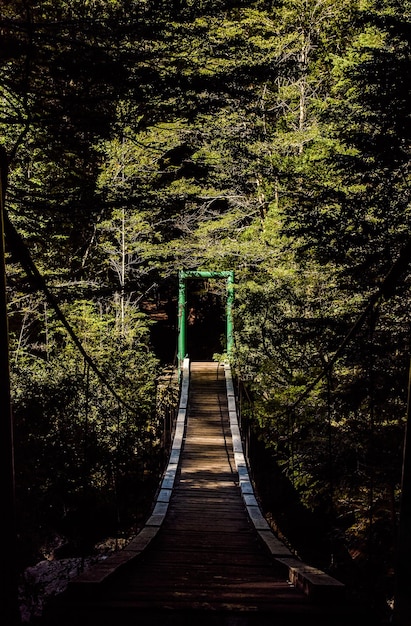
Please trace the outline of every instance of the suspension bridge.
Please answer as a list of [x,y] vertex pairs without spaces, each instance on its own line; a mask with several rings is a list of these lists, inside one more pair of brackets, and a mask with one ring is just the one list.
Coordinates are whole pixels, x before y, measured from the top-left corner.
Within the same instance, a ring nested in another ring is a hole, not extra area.
[[[346,586],[334,577],[301,559],[276,536],[261,509],[243,448],[243,441],[238,419],[239,412],[229,365],[210,361],[191,361],[185,356],[186,279],[220,276],[227,279],[227,347],[232,341],[233,272],[181,272],[179,291],[178,361],[181,365],[180,396],[169,459],[149,515],[141,529],[123,549],[83,572],[69,583],[67,590],[51,600],[38,623],[42,626],[84,626],[90,622],[105,626],[193,624],[255,626],[274,624],[281,626],[314,625],[341,626],[373,623],[369,609],[348,596]],[[0,402],[5,417],[1,422],[3,499],[5,534],[8,538],[1,570],[2,610],[7,626],[19,623],[15,610],[18,603],[16,581],[13,574],[15,547],[12,422],[8,363],[7,299],[4,279],[1,297],[0,353],[5,356]],[[410,475],[409,456],[405,455],[402,491],[401,543],[403,547],[398,566],[399,625],[410,624],[408,560],[411,549],[408,521],[411,517],[408,493]],[[411,258],[411,241],[407,246],[327,365],[328,371],[380,299],[385,297]],[[89,358],[75,336],[50,292],[28,256],[23,254],[20,261],[43,291],[87,363]],[[18,237],[2,210],[1,239],[3,243],[4,227],[10,243]],[[304,393],[308,394],[326,372],[326,368]],[[1,180],[0,198],[3,205],[5,181]],[[1,274],[5,277],[3,247]],[[89,366],[101,375],[91,360]]]
[[263,626],[270,624],[293,626],[300,624],[332,625],[363,624],[368,617],[360,607],[348,601],[344,584],[322,571],[301,560],[275,535],[263,514],[256,496],[245,457],[238,421],[238,414],[230,367],[214,362],[194,362],[184,359],[179,404],[169,459],[149,516],[139,533],[120,551],[86,570],[70,583],[66,591],[50,602],[41,622],[44,626],[87,625],[94,622],[102,626],[207,624],[254,625]]

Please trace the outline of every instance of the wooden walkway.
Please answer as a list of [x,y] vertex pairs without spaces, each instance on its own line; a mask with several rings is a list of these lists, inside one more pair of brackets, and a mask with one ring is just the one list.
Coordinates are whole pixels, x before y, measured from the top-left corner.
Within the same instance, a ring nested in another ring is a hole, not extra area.
[[134,542],[135,553],[132,558],[118,559],[118,566],[108,576],[80,577],[80,584],[74,584],[51,605],[42,622],[48,626],[84,625],[115,626],[219,625],[242,626],[288,625],[344,626],[357,623],[342,594],[320,595],[314,599],[299,586],[290,583],[290,563],[296,560],[285,547],[282,555],[280,543],[277,558],[268,550],[249,514],[240,487],[240,476],[237,468],[229,417],[224,368],[215,363],[192,363],[186,430],[166,513],[158,528],[149,524],[143,531],[151,538],[146,549],[138,550],[139,535]]

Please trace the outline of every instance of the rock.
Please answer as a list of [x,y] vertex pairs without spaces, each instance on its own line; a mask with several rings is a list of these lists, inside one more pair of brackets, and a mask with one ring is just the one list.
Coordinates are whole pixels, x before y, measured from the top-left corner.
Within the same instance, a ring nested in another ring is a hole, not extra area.
[[19,588],[19,596],[21,620],[23,624],[29,624],[42,615],[43,609],[47,599],[64,591],[71,579],[77,576],[85,569],[106,556],[99,556],[97,557],[89,557],[85,559],[79,558],[70,558],[55,560],[44,560],[33,566],[27,568],[24,573]]

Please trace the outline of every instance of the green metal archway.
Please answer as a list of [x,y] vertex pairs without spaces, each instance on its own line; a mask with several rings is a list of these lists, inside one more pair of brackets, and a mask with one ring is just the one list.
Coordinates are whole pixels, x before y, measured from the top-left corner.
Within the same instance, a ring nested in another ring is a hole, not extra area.
[[187,335],[186,320],[187,288],[186,283],[187,279],[225,278],[227,282],[226,293],[227,293],[226,306],[226,326],[227,348],[227,354],[232,353],[234,341],[233,338],[233,320],[232,311],[234,299],[234,271],[187,271],[181,270],[179,274],[178,320],[178,366],[181,371],[183,361],[186,356],[186,341]]

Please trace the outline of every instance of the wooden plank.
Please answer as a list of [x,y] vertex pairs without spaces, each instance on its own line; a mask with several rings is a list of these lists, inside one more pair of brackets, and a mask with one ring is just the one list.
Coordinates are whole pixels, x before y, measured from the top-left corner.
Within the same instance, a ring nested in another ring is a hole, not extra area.
[[[97,596],[71,595],[49,624],[87,626],[91,623],[113,626],[134,626],[136,619],[144,626],[156,626],[167,622],[168,611],[194,611],[189,623],[196,622],[196,611],[201,610],[213,614],[230,611],[240,616],[266,614],[270,616],[264,625],[290,626],[290,615],[301,615],[303,619],[313,610],[307,599],[328,581],[324,573],[304,565],[274,536],[258,505],[243,454],[236,412],[227,408],[235,405],[234,393],[226,399],[231,373],[225,366],[226,378],[218,376],[218,366],[214,363],[192,363],[187,415],[187,423],[183,425],[183,412],[176,430],[175,447],[163,478],[153,512],[144,528],[126,547],[124,551],[84,578],[94,587],[102,586],[103,591]],[[323,611],[315,608],[313,625],[337,626],[335,619],[319,621]],[[159,620],[154,622],[153,611],[158,611]],[[341,590],[341,584],[331,584],[334,589]],[[278,616],[286,616],[285,621],[278,622]],[[148,621],[141,622],[145,610]],[[259,619],[252,625],[261,626]]]
[[254,489],[248,475],[244,477],[241,477],[239,482],[241,491],[243,495],[247,495],[250,494],[254,495]]
[[269,530],[270,528],[267,521],[264,517],[259,507],[257,506],[247,506],[247,511],[254,525],[257,530]]
[[290,580],[293,584],[302,589],[314,599],[341,600],[345,597],[345,585],[341,582],[330,576],[321,570],[306,564],[296,557],[280,557],[277,560],[288,568]]
[[234,396],[229,396],[228,399],[228,408],[229,412],[236,412],[236,404]]
[[157,535],[158,529],[150,527],[145,526],[141,530],[127,545],[126,547],[128,551],[133,551],[140,552],[146,549],[149,544],[156,535]]
[[247,507],[252,506],[258,507],[259,506],[254,494],[245,494],[243,498],[245,503]]
[[169,460],[169,464],[173,465],[174,464],[178,464],[180,459],[180,454],[181,450],[179,449],[173,448],[170,455]]
[[258,534],[260,538],[268,549],[271,555],[275,557],[291,557],[293,556],[291,552],[287,546],[276,537],[271,530],[259,530]]
[[169,502],[172,494],[172,489],[166,489],[162,488],[164,489],[160,489],[157,499],[157,502]]

